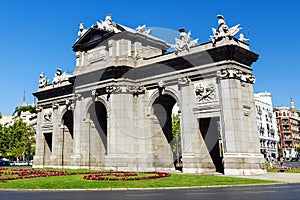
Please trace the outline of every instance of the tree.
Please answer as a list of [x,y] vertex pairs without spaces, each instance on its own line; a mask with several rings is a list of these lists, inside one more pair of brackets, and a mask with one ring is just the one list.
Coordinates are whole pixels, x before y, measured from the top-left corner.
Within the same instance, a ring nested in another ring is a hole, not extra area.
[[[172,114],[172,135],[173,141],[171,147],[172,145],[172,150],[175,155],[180,157],[182,155],[181,142],[180,125],[180,116],[177,114]],[[177,157],[176,159],[178,159]]]
[[32,156],[34,152],[35,134],[32,127],[27,125],[27,124],[20,119],[20,120],[15,121],[14,124],[8,127],[4,127],[0,126],[0,152],[4,158],[5,157],[16,160],[14,159],[26,160],[25,156]]
[[277,145],[278,155],[279,159],[281,157],[283,157],[283,150],[281,146],[279,145]]
[[14,115],[16,112],[18,116],[23,112],[29,111],[31,113],[38,113],[36,111],[36,107],[34,106],[28,105],[30,106],[25,106],[17,108],[16,109],[14,112]]

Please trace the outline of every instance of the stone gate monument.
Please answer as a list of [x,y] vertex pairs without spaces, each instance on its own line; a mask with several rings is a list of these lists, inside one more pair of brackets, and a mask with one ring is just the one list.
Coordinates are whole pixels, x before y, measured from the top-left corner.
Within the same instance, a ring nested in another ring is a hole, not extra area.
[[[191,32],[187,33],[184,28],[179,29],[178,38],[173,46],[151,34],[151,30],[144,25],[134,30],[113,22],[111,15],[107,15],[106,19],[87,29],[80,23],[79,37],[73,46],[76,56],[76,67],[71,75],[58,69],[51,83],[42,72],[40,76],[39,90],[34,94],[38,99],[38,118],[36,140],[36,153],[34,159],[34,167],[42,167],[107,169],[131,171],[175,170],[177,162],[183,164],[182,172],[192,173],[219,172],[227,174],[254,174],[263,173],[263,157],[260,153],[257,133],[253,90],[254,76],[250,65],[258,59],[257,54],[250,51],[245,37],[233,38],[240,30],[239,25],[229,28],[223,16],[219,15],[218,28],[213,30],[210,42],[198,45],[196,40],[191,40]],[[180,132],[175,135],[172,131],[172,116],[174,112],[180,116]]]

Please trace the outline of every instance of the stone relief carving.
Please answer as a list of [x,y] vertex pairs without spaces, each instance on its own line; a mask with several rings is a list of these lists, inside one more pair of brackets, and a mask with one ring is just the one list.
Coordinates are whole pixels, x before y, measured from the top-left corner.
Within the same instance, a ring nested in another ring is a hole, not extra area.
[[75,102],[74,102],[70,99],[66,99],[65,102],[67,111],[68,110],[74,110],[75,108]]
[[146,25],[142,25],[144,26],[138,26],[136,29],[136,31],[143,34],[150,35],[152,30],[153,29],[146,29]]
[[52,83],[54,87],[58,85],[62,82],[66,80],[68,80],[71,75],[70,75],[65,72],[62,73],[62,70],[59,68],[57,68],[57,71],[53,79]]
[[161,80],[157,83],[158,85],[159,94],[161,95],[165,93],[165,90],[166,86],[164,81],[162,80]]
[[210,83],[203,84],[203,83],[196,86],[195,90],[197,102],[199,103],[203,103],[210,102],[214,100],[216,100],[216,92],[215,83],[214,85],[211,81]]
[[107,14],[105,20],[106,21],[97,22],[97,27],[102,30],[105,30],[110,32],[119,33],[122,31],[118,29],[116,23],[112,22],[112,16],[111,14]]
[[214,44],[218,41],[223,40],[221,39],[227,38],[231,39],[239,32],[241,28],[240,27],[239,28],[240,24],[238,24],[230,28],[227,25],[225,21],[225,18],[221,15],[217,15],[217,18],[219,18],[218,23],[219,25],[218,29],[212,28],[213,36],[210,36],[212,43]]
[[196,45],[199,39],[191,40],[190,34],[191,36],[191,31],[188,32],[190,33],[186,33],[186,30],[184,28],[180,28],[179,30],[180,34],[180,39],[175,38],[175,45],[171,46],[178,52],[181,52],[185,50],[189,51],[191,47]]
[[138,96],[140,94],[145,93],[146,89],[144,86],[127,86],[126,91],[131,93],[135,96]]
[[81,37],[88,31],[84,28],[84,23],[80,23],[79,26],[78,36]]
[[180,77],[182,78],[178,78],[178,83],[179,87],[188,86],[191,81],[188,77]]
[[36,109],[37,112],[41,112],[42,111],[42,107],[38,106]]
[[109,94],[116,93],[120,93],[122,91],[120,86],[107,86],[106,88],[106,92]]
[[226,69],[219,70],[217,75],[219,79],[238,79],[243,82],[254,84],[255,80],[255,76],[251,73],[247,73],[237,69],[233,68],[230,68]]
[[244,116],[249,116],[251,112],[251,106],[243,105]]
[[59,106],[59,104],[54,102],[53,101],[52,107],[53,109],[57,109]]
[[52,117],[53,113],[53,111],[49,109],[48,109],[44,111],[43,118],[44,123],[52,123],[53,119]]
[[45,72],[41,72],[39,80],[39,88],[43,88],[47,86],[49,84],[49,80],[47,80],[47,78],[44,73]]

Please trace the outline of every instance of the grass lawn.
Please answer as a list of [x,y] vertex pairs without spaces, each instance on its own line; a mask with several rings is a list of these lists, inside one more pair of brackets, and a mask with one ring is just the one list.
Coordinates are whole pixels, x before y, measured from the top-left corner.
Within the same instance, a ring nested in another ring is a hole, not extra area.
[[[256,179],[238,178],[224,176],[206,175],[184,174],[173,174],[169,177],[147,180],[139,180],[117,181],[89,180],[82,179],[84,175],[80,174],[80,175],[57,176],[51,177],[46,177],[27,179],[12,180],[4,181],[0,181],[0,188],[13,189],[84,189],[107,188],[140,188],[163,187],[176,187],[199,186],[206,186],[229,185],[257,184],[275,183],[274,181],[258,180]],[[78,170],[65,170],[71,172],[78,172]],[[81,170],[79,171],[90,172],[87,170]],[[5,176],[11,176],[10,174]]]

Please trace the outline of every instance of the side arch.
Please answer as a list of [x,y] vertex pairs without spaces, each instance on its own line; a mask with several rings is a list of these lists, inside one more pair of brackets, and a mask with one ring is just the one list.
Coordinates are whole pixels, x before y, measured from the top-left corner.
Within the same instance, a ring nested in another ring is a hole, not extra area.
[[61,165],[64,166],[71,166],[71,156],[73,155],[74,139],[74,117],[73,110],[68,110],[65,108],[64,107],[61,111],[61,113],[62,115],[60,124],[59,129],[61,141]]
[[[180,94],[175,90],[171,88],[167,88],[164,90],[164,94],[167,95],[169,95],[175,99],[178,106],[179,110],[181,110],[181,105]],[[161,95],[157,89],[149,98],[149,108],[148,113],[153,114],[153,106],[152,106],[157,98]]]

